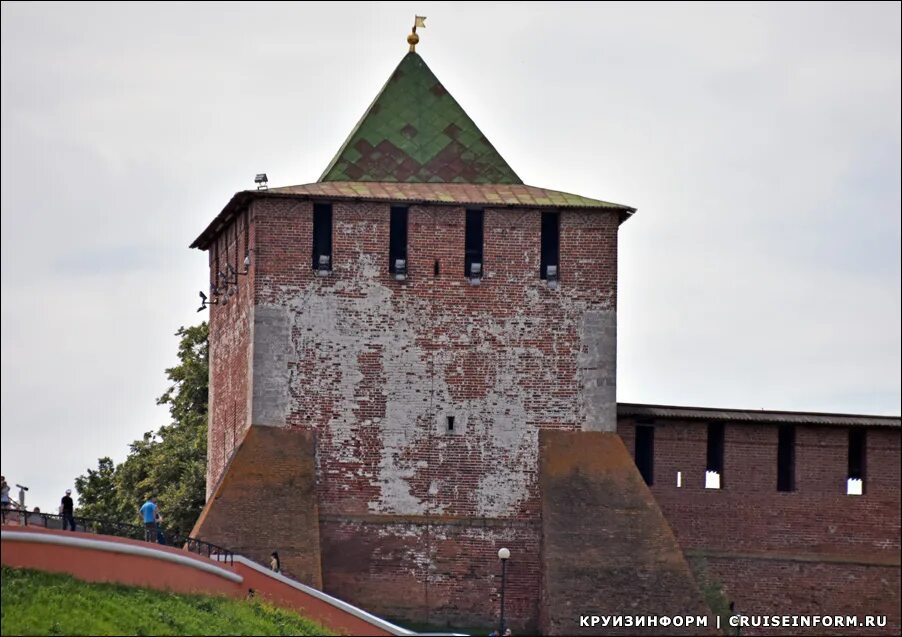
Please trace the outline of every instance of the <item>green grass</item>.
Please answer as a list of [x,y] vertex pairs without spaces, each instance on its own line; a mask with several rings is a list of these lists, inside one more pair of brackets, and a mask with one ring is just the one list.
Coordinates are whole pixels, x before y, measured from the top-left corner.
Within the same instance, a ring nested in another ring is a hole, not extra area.
[[65,575],[2,567],[2,635],[330,635],[323,627],[298,615],[257,600],[236,600],[223,597],[173,594],[154,590],[110,584],[86,583]]

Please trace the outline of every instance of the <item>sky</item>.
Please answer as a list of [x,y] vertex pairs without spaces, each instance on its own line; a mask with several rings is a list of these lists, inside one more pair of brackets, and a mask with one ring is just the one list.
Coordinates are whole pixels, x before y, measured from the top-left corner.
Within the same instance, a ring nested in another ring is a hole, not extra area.
[[164,369],[176,362],[177,328],[199,322],[197,291],[206,285],[206,257],[188,246],[236,191],[252,188],[255,173],[267,172],[271,187],[315,182],[404,54],[414,13],[428,16],[417,51],[526,183],[636,206],[639,212],[620,228],[618,400],[629,402],[899,415],[900,398],[900,4],[751,4],[373,3],[101,4],[2,3],[2,266],[2,470],[9,482],[29,485],[28,505],[55,511],[63,491],[102,455],[122,461],[131,441],[167,422],[168,411],[154,402],[166,387]]

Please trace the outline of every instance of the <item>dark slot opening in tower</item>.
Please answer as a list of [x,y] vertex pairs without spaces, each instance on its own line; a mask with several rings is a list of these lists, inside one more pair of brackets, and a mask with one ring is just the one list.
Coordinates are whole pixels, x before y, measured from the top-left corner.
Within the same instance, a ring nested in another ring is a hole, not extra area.
[[848,451],[848,463],[847,494],[852,495],[863,495],[866,471],[866,430],[859,428],[852,428],[849,430]]
[[778,491],[788,492],[795,490],[795,427],[792,425],[781,425],[779,429],[777,459],[778,464],[777,471],[777,485]]
[[554,266],[552,277],[559,276],[559,239],[560,235],[559,226],[559,214],[554,212],[546,212],[542,214],[541,229],[541,248],[540,279],[548,279],[548,266]]
[[482,210],[466,210],[465,235],[465,277],[475,279],[481,278],[483,269],[483,220],[484,215]]
[[705,484],[705,488],[709,488],[716,489],[723,488],[724,448],[724,440],[725,428],[723,423],[709,423],[707,435],[707,454]]
[[392,206],[390,212],[389,264],[389,272],[403,274],[407,274],[408,217],[408,207]]
[[217,294],[220,283],[220,279],[218,274],[220,270],[219,249],[219,239],[217,238],[213,244],[213,248],[210,252],[211,256],[211,290],[213,294]]
[[447,430],[450,431],[454,431],[455,420],[455,416],[447,416],[446,420],[447,426]]
[[249,210],[245,210],[243,217],[244,223],[244,261],[243,265],[245,273],[248,269],[250,264],[250,238],[249,233],[250,229],[249,218],[250,213]]
[[313,212],[313,248],[312,267],[319,271],[332,271],[332,204],[315,204]]
[[650,425],[637,425],[635,429],[635,462],[639,471],[648,486],[653,484],[654,446],[654,427]]

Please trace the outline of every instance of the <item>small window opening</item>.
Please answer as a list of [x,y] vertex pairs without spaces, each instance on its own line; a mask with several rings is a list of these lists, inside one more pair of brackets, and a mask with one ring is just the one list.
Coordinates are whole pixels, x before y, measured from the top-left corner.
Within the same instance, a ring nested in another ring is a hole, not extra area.
[[866,430],[859,428],[849,428],[848,451],[848,472],[846,493],[849,495],[863,495],[866,469]]
[[437,259],[435,259],[434,264],[434,276],[436,277],[440,276],[440,261]]
[[325,274],[332,270],[332,204],[315,204],[313,214],[313,269],[321,274]]
[[455,416],[448,416],[446,417],[447,429],[449,431],[454,431],[455,420]]
[[211,251],[212,259],[211,278],[212,276],[211,290],[214,295],[219,295],[220,277],[219,278],[220,267],[219,238],[217,238],[213,245],[213,250]]
[[781,425],[779,429],[778,440],[777,460],[778,464],[777,471],[777,487],[778,491],[787,492],[795,491],[795,427],[792,425]]
[[389,264],[389,272],[395,274],[395,278],[399,280],[405,280],[408,272],[407,259],[408,229],[408,208],[392,206],[390,212]]
[[721,476],[718,472],[706,470],[705,475],[705,489],[721,489]]
[[465,228],[465,276],[474,284],[478,284],[482,277],[483,271],[483,234],[484,214],[482,210],[467,210]]
[[682,472],[677,470],[676,475],[676,484],[677,488],[681,488],[682,486]]
[[707,435],[707,457],[705,479],[705,489],[721,489],[723,485],[724,449],[724,437],[725,429],[723,423],[709,423]]
[[549,285],[556,284],[559,277],[559,239],[560,235],[559,224],[559,214],[554,212],[542,213],[541,228],[541,245],[540,278],[548,281]]
[[243,259],[244,274],[248,274],[250,263],[250,234],[249,236],[250,229],[249,218],[250,214],[249,210],[245,210],[244,215],[244,261]]
[[650,486],[653,484],[654,439],[654,427],[647,425],[636,425],[635,434],[635,463],[646,484]]

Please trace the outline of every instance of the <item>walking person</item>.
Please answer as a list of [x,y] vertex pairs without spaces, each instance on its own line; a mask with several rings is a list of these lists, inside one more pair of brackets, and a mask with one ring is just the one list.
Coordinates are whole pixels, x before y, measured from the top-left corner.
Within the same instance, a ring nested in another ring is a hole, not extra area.
[[71,489],[66,489],[65,494],[61,500],[60,512],[63,520],[63,529],[64,531],[68,529],[74,532],[76,530],[75,526],[74,511],[74,503],[71,497]]
[[281,573],[281,565],[279,555],[277,551],[273,551],[271,554],[270,564],[271,570],[277,573]]
[[[159,514],[159,509],[156,503],[156,497],[152,494],[139,509],[139,514],[144,522],[145,534],[145,541],[150,542],[157,542],[157,521]],[[159,519],[162,519],[160,515]]]

